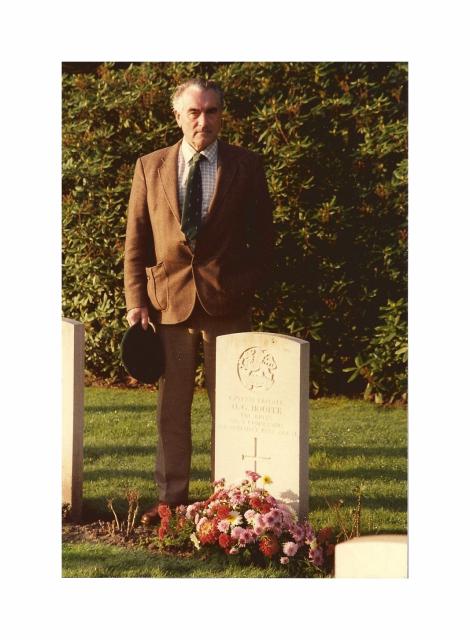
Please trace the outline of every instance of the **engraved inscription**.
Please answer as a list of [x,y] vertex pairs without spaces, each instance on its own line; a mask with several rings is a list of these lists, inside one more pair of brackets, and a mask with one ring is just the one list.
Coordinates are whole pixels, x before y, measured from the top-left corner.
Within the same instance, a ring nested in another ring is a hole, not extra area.
[[237,366],[238,377],[243,385],[250,390],[257,389],[268,390],[273,384],[275,380],[275,373],[277,368],[277,364],[271,353],[260,347],[254,346],[243,351],[239,358]]
[[284,403],[281,398],[264,398],[247,395],[234,395],[230,394],[227,398],[228,402],[224,419],[219,420],[217,429],[264,435],[272,434],[280,436],[297,437],[299,428],[294,424],[289,424],[286,420]]

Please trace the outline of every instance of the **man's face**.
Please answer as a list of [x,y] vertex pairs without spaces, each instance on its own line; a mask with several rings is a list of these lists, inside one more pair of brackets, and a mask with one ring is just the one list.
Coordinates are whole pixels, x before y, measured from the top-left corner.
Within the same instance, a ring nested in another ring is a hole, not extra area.
[[202,90],[196,87],[188,87],[181,97],[180,112],[175,111],[176,120],[183,132],[185,139],[192,147],[198,151],[202,150],[208,146],[216,139],[221,128],[221,117],[222,117],[218,94],[212,90]]

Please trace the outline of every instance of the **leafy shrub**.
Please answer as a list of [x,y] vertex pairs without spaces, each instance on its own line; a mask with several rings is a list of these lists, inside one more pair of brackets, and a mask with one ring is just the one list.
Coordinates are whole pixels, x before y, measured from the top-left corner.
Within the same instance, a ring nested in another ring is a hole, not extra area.
[[192,75],[209,75],[225,88],[227,106],[222,135],[229,142],[248,147],[264,156],[268,183],[275,206],[276,244],[276,269],[271,286],[256,298],[253,317],[255,329],[286,333],[311,341],[311,376],[313,393],[358,393],[367,383],[360,374],[348,385],[344,370],[350,368],[355,358],[377,356],[377,390],[384,399],[402,393],[406,364],[395,353],[379,347],[377,332],[389,300],[406,300],[407,200],[407,65],[392,63],[145,63],[118,70],[111,64],[101,65],[95,74],[63,74],[63,314],[84,322],[87,334],[86,367],[92,375],[120,381],[126,377],[119,360],[119,343],[126,325],[122,278],[126,209],[136,157],[177,141],[181,135],[171,113],[169,97],[174,86]]
[[394,390],[389,398],[392,402],[397,396],[405,400],[407,396],[407,362],[408,356],[406,306],[404,300],[400,299],[396,302],[389,301],[381,310],[380,318],[383,322],[376,327],[373,337],[368,344],[365,356],[359,355],[355,358],[355,366],[343,370],[347,372],[353,372],[348,381],[352,381],[360,375],[367,383],[364,393],[365,399],[374,398],[376,402],[380,404],[384,401],[384,397],[390,395],[390,390]]

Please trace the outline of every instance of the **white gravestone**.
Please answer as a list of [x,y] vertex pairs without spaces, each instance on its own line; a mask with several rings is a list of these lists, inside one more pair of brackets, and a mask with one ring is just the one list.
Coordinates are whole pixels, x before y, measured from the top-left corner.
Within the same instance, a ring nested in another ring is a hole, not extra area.
[[406,578],[408,574],[408,554],[407,535],[384,534],[371,536],[360,536],[339,544],[335,548],[335,578]]
[[81,517],[82,503],[83,469],[83,430],[84,408],[84,324],[63,317],[62,322],[62,482],[62,502],[71,506],[71,520],[79,521]]
[[230,484],[245,478],[245,470],[253,470],[262,475],[269,475],[274,482],[266,487],[275,497],[289,503],[302,519],[308,515],[309,482],[308,477],[308,443],[309,421],[308,401],[309,379],[309,342],[280,334],[258,332],[245,332],[217,337],[216,368],[215,457],[214,479],[224,478]]

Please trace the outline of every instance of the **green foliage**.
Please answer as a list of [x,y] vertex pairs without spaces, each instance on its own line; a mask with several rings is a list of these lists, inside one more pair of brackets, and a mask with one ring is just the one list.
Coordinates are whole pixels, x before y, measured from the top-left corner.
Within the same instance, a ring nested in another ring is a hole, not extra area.
[[251,149],[264,155],[268,184],[275,205],[276,267],[271,286],[255,299],[254,329],[288,333],[310,341],[312,393],[320,394],[362,391],[371,382],[360,373],[348,385],[345,371],[360,357],[372,362],[374,381],[367,394],[380,393],[385,400],[405,393],[406,365],[397,350],[383,345],[390,323],[385,317],[388,301],[406,300],[407,202],[407,66],[399,63],[275,63],[146,63],[119,70],[109,64],[101,66],[96,74],[64,75],[63,82],[63,256],[63,315],[84,321],[87,333],[86,364],[88,371],[102,378],[121,379],[126,376],[119,362],[119,342],[125,328],[122,271],[126,210],[134,164],[138,156],[178,141],[180,134],[170,110],[170,93],[177,84],[193,75],[209,75],[226,89],[226,109],[222,136],[228,141]]
[[379,317],[383,322],[376,327],[373,337],[368,344],[365,359],[360,355],[355,358],[355,367],[344,368],[344,372],[353,372],[348,381],[352,381],[360,375],[368,382],[364,393],[366,399],[373,397],[376,403],[382,403],[386,394],[392,389],[394,390],[390,398],[391,402],[398,396],[404,399],[407,395],[407,361],[408,355],[406,309],[405,301],[401,299],[396,302],[389,301],[381,310]]

